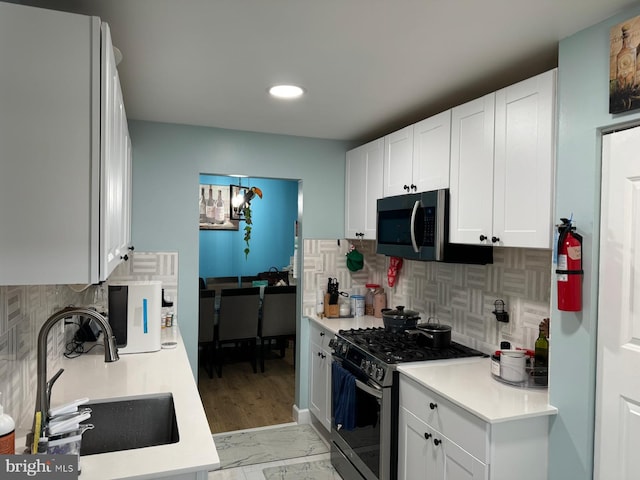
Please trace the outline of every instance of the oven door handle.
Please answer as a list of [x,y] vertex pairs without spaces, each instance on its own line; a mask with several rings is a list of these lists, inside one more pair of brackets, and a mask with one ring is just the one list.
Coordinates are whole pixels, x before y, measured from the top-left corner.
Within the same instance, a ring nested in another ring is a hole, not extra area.
[[373,396],[378,399],[382,399],[383,393],[382,395],[382,391],[380,388],[376,388],[364,383],[356,378],[355,382],[356,386],[365,392]]

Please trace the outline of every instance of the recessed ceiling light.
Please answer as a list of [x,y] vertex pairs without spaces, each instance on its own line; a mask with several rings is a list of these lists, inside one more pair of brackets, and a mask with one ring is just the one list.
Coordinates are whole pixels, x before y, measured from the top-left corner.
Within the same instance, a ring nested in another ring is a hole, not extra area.
[[279,98],[287,99],[291,99],[299,97],[305,92],[301,87],[293,85],[277,85],[269,88],[269,93],[273,96]]

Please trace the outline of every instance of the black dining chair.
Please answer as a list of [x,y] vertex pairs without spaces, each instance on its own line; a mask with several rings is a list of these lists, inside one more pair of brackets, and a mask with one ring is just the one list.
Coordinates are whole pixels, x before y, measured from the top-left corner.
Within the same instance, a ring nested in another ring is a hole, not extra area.
[[268,286],[264,288],[264,293],[262,303],[262,313],[260,325],[260,357],[261,371],[264,372],[264,363],[266,354],[271,348],[272,340],[275,340],[280,349],[281,357],[285,357],[285,349],[290,338],[293,337],[294,345],[294,359],[295,357],[296,313],[296,286]]
[[224,353],[223,346],[232,343],[237,347],[242,346],[249,354],[254,373],[257,373],[257,343],[259,320],[260,290],[257,286],[247,288],[234,288],[221,290],[218,317],[214,337],[214,361],[218,377],[222,376],[222,366],[224,359]]
[[250,287],[254,286],[252,282],[260,280],[261,279],[257,276],[241,276],[241,287]]
[[202,363],[209,377],[213,378],[213,372],[212,357],[214,345],[215,302],[215,290],[200,289],[199,294],[199,315],[198,338],[198,350],[199,364]]

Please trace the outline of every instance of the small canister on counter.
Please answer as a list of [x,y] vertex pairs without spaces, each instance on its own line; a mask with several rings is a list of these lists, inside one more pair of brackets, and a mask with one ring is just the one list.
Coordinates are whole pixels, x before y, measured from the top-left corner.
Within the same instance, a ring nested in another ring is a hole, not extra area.
[[374,316],[374,298],[376,291],[380,288],[379,284],[368,283],[365,286],[368,290],[365,297],[365,315]]
[[386,299],[386,294],[383,288],[378,288],[374,295],[374,316],[377,318],[382,318],[382,310],[386,308],[387,304]]
[[359,317],[364,316],[365,312],[365,297],[361,295],[352,295],[351,300],[352,304],[351,309],[352,312],[355,317]]

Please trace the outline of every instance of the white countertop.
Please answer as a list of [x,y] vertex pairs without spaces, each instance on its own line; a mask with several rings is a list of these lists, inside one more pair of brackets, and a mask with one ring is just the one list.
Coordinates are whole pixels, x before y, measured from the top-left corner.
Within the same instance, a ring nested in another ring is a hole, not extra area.
[[524,388],[503,384],[492,377],[490,371],[490,358],[473,358],[444,361],[415,363],[398,366],[398,371],[403,374],[489,423],[496,423],[532,417],[553,415],[557,414],[557,408],[548,404],[548,389]]
[[64,372],[54,385],[51,406],[57,406],[82,397],[88,397],[92,400],[165,392],[172,392],[176,411],[179,439],[177,443],[131,450],[86,456],[79,458],[82,472],[79,478],[89,480],[133,478],[138,479],[157,479],[166,476],[218,469],[220,462],[181,337],[177,327],[162,329],[163,342],[172,339],[178,344],[176,349],[162,349],[156,352],[120,355],[120,360],[114,363],[105,363],[102,347],[76,358],[63,360]]

